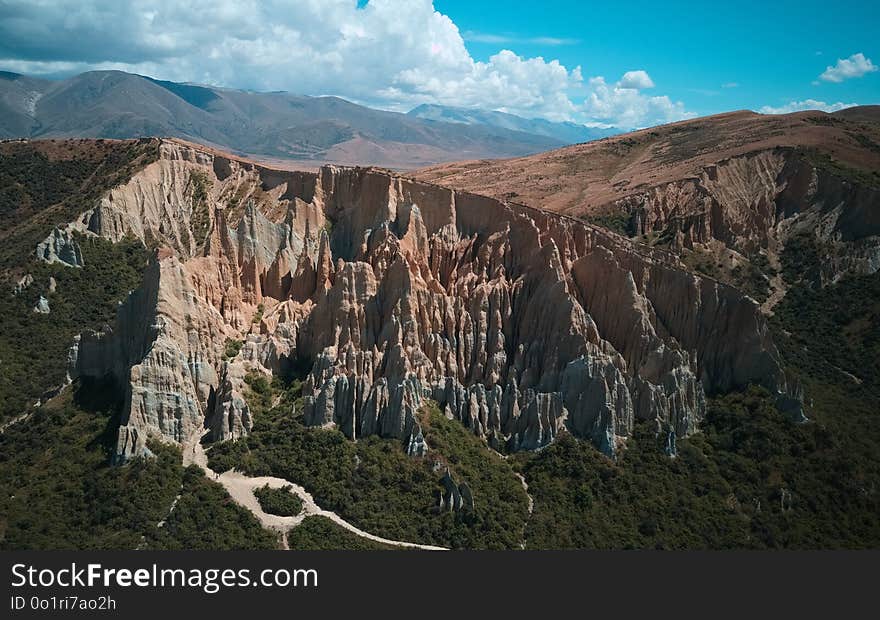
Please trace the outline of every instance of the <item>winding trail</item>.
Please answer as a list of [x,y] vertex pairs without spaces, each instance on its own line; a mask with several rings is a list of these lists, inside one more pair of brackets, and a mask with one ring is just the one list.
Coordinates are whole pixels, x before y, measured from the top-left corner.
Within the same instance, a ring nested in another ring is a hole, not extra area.
[[27,412],[19,415],[3,423],[0,427],[0,434],[4,433],[8,427],[12,427],[11,426],[27,419],[31,414],[31,412]]
[[[447,548],[388,539],[365,532],[345,520],[336,513],[322,509],[315,502],[313,497],[301,486],[281,478],[265,476],[259,477],[250,477],[233,470],[220,474],[209,469],[207,455],[200,441],[201,437],[196,436],[182,445],[184,466],[195,464],[201,468],[209,479],[219,482],[226,490],[234,501],[251,512],[265,528],[280,532],[285,549],[287,549],[287,532],[298,525],[308,516],[319,516],[327,518],[343,528],[360,537],[382,544],[404,548],[437,551],[443,551]],[[303,509],[298,515],[291,517],[280,516],[267,513],[262,510],[254,494],[255,490],[267,485],[272,488],[282,488],[290,485],[293,492],[302,500]]]
[[528,513],[530,517],[533,513],[534,507],[534,501],[532,497],[529,493],[529,488],[527,482],[525,478],[521,473],[514,471],[514,475],[518,478],[526,494],[528,503]]
[[771,291],[768,297],[760,307],[761,312],[769,317],[773,315],[773,309],[787,294],[788,288],[782,275],[782,266],[778,256],[774,254],[768,257],[768,261],[772,269],[776,272],[769,281]]

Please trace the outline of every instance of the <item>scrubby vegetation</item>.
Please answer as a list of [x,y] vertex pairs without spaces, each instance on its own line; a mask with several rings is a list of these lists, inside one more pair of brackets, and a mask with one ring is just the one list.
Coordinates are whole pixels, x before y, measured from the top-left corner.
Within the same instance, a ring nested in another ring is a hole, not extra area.
[[88,140],[74,141],[11,142],[0,145],[0,259],[0,277],[6,277],[27,263],[39,242],[46,237],[54,226],[67,223],[94,206],[95,200],[108,190],[126,181],[137,171],[158,158],[158,141],[146,139],[135,141]]
[[823,289],[815,290],[805,284],[791,287],[783,300],[775,309],[774,324],[792,335],[778,337],[792,363],[814,376],[851,383],[838,369],[842,370],[873,386],[880,386],[880,273],[867,276],[852,276]]
[[[851,182],[870,187],[880,188],[880,171],[854,167],[847,163],[835,158],[829,154],[814,148],[802,148],[801,152],[808,161],[817,168],[828,172],[838,177]],[[871,147],[860,139],[861,146],[870,148]],[[871,141],[866,136],[866,140]]]
[[267,513],[280,516],[296,516],[302,511],[303,507],[301,499],[293,493],[290,485],[280,488],[274,488],[267,485],[254,491],[256,497],[262,510]]
[[318,516],[309,516],[304,519],[302,523],[290,531],[287,536],[288,545],[291,550],[349,550],[353,551],[370,550],[394,550],[400,548],[382,544],[356,535],[338,525],[326,517]]
[[[127,240],[117,244],[101,239],[79,237],[85,265],[82,269],[34,261],[28,265],[28,271],[34,278],[34,283],[18,294],[14,294],[11,282],[4,281],[0,290],[0,422],[23,413],[46,392],[63,384],[66,372],[67,353],[76,335],[88,329],[100,330],[114,319],[118,302],[141,283],[142,275],[148,259],[147,251],[136,240]],[[50,308],[50,314],[34,313],[33,308],[42,294],[47,298]],[[50,277],[57,283],[54,294],[47,291]]]
[[262,529],[252,514],[232,503],[221,486],[206,480],[198,470],[183,470],[179,449],[157,443],[149,444],[155,458],[137,458],[122,466],[111,466],[109,456],[115,445],[119,393],[107,385],[86,385],[75,391],[69,389],[33,413],[29,418],[6,428],[0,438],[0,549],[103,549],[190,548],[197,549],[276,548],[276,537]]
[[613,213],[600,215],[586,216],[582,219],[587,222],[610,230],[618,234],[628,237],[633,237],[636,233],[633,223],[633,219],[631,215],[624,213]]
[[732,267],[725,261],[720,260],[716,254],[696,246],[681,253],[682,260],[690,269],[699,274],[707,276],[735,287],[759,302],[763,302],[768,298],[770,291],[770,285],[769,278],[775,275],[775,271],[770,265],[764,254],[754,253],[746,262],[742,262]]
[[780,256],[780,260],[782,267],[782,275],[786,282],[793,284],[802,283],[808,286],[818,286],[820,282],[820,270],[822,257],[828,255],[828,249],[822,247],[817,239],[811,233],[803,232],[788,239]]
[[228,360],[236,357],[239,353],[244,343],[240,340],[226,338],[223,356],[223,360]]
[[[74,402],[70,390],[38,410],[28,419],[8,427],[0,436],[0,545],[5,549],[135,549],[167,512],[179,490],[182,478],[179,452],[166,446],[152,445],[155,459],[136,459],[124,467],[109,467],[109,451],[115,439],[114,401],[107,400],[82,406]],[[93,393],[112,394],[105,386]]]
[[[362,529],[390,539],[460,548],[511,548],[519,545],[526,516],[526,496],[508,463],[488,450],[484,443],[459,424],[451,423],[435,410],[425,413],[425,436],[434,453],[425,458],[413,458],[405,454],[399,441],[368,437],[351,442],[340,431],[306,427],[300,418],[300,383],[295,380],[286,384],[277,379],[271,384],[263,375],[250,375],[248,401],[254,416],[254,429],[245,439],[216,445],[209,450],[209,464],[215,471],[224,471],[234,467],[251,475],[273,475],[303,485],[323,508],[335,511]],[[476,505],[473,513],[451,513],[438,511],[439,483],[447,463],[458,482],[467,482],[473,490]]]
[[220,484],[207,479],[199,467],[192,465],[183,470],[183,484],[180,491],[180,498],[161,527],[153,528],[145,548],[196,550],[275,549],[279,547],[278,536],[265,530],[248,510],[235,504]]
[[638,429],[618,463],[605,458],[588,445],[566,436],[540,453],[517,455],[535,502],[535,511],[527,527],[527,545],[531,548],[769,548],[847,548],[876,546],[880,540],[880,500],[868,482],[876,473],[876,466],[850,453],[847,446],[821,422],[797,425],[780,414],[765,391],[754,387],[745,394],[737,393],[712,401],[701,434],[679,441],[677,458],[666,457],[659,439],[645,428]]

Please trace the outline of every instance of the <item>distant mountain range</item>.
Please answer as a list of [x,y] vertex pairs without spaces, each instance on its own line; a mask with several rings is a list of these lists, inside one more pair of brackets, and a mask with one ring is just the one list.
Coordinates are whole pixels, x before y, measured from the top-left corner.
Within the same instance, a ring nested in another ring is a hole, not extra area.
[[569,123],[530,120],[504,113],[421,105],[407,114],[377,110],[334,97],[311,97],[282,92],[262,93],[164,81],[118,71],[92,71],[62,80],[48,80],[0,71],[0,138],[100,137],[109,138],[131,138],[147,136],[179,137],[266,159],[286,159],[314,166],[321,163],[368,164],[396,168],[410,168],[456,160],[523,156],[606,135],[608,130],[596,130]]
[[624,131],[615,127],[603,128],[586,126],[571,122],[554,122],[543,119],[529,119],[503,112],[445,106],[430,104],[423,104],[411,110],[408,114],[415,117],[435,121],[458,123],[469,125],[482,125],[495,127],[553,138],[567,144],[582,143],[621,133]]

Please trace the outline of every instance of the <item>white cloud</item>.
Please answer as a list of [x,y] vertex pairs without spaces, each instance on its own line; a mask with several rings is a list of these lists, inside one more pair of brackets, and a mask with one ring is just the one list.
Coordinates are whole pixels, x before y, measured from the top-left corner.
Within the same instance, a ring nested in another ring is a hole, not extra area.
[[687,112],[682,102],[673,102],[668,96],[647,96],[642,94],[639,89],[624,87],[625,79],[612,86],[608,85],[602,76],[590,78],[589,83],[590,92],[582,107],[583,113],[591,118],[628,128],[646,127],[651,125],[676,121],[694,117],[693,113]]
[[581,39],[548,36],[520,37],[512,35],[487,33],[474,31],[466,31],[461,35],[465,41],[469,41],[483,43],[507,45],[521,43],[551,46],[576,45]]
[[621,79],[618,85],[620,88],[633,89],[646,89],[654,87],[654,83],[646,71],[643,70],[627,71]]
[[721,84],[721,87],[726,89],[733,88],[737,88],[739,87],[739,83],[735,82],[729,82]]
[[808,99],[801,101],[792,101],[780,107],[764,106],[758,111],[762,114],[784,114],[806,110],[820,110],[826,112],[834,112],[859,105],[856,103],[845,103],[839,102],[830,104],[825,102],[812,99]]
[[[26,0],[0,1],[0,67],[31,74],[68,74],[91,69],[122,69],[164,79],[260,90],[281,90],[314,95],[334,94],[365,104],[402,111],[425,102],[505,110],[520,115],[586,123],[608,122],[627,127],[634,119],[667,118],[664,105],[672,116],[685,114],[683,107],[663,97],[644,97],[637,91],[654,85],[645,71],[629,71],[619,84],[587,106],[572,101],[572,93],[585,91],[581,67],[570,68],[542,57],[526,58],[504,48],[484,62],[473,59],[455,22],[435,9],[431,0],[372,0],[360,9],[353,0],[191,0],[185,4],[174,0],[86,0],[64,5]],[[539,36],[530,42],[546,45],[563,45],[570,40]]]
[[819,77],[823,81],[838,83],[848,79],[861,77],[864,75],[878,70],[877,66],[873,64],[871,60],[865,57],[863,53],[856,53],[845,59],[838,59],[836,64],[828,67]]

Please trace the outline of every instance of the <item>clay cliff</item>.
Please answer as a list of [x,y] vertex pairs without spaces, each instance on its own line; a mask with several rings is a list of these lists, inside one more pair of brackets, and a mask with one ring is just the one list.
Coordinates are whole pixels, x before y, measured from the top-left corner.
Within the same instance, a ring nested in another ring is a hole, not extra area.
[[679,436],[694,432],[704,412],[706,395],[755,382],[770,388],[787,414],[802,416],[797,388],[787,383],[765,321],[756,303],[729,286],[687,271],[672,254],[635,243],[580,220],[497,199],[449,189],[375,169],[323,167],[317,174],[279,171],[179,142],[163,141],[158,160],[100,199],[91,209],[40,244],[39,257],[76,264],[76,234],[99,235],[115,241],[131,235],[155,250],[142,284],[120,305],[116,320],[98,333],[83,333],[71,351],[70,378],[113,378],[126,397],[117,445],[119,460],[145,452],[148,437],[181,443],[207,429],[214,441],[247,434],[253,423],[245,398],[244,378],[249,371],[272,374],[305,368],[302,414],[306,424],[337,427],[351,439],[369,435],[401,439],[410,455],[426,452],[417,412],[427,398],[498,449],[534,449],[548,444],[564,428],[613,456],[640,418]]
[[[417,178],[520,202],[604,224],[612,224],[622,233],[685,255],[694,250],[711,256],[712,261],[730,269],[754,263],[769,280],[782,254],[792,242],[818,244],[826,257],[814,279],[823,286],[849,274],[867,275],[880,270],[880,107],[862,107],[831,114],[813,111],[777,116],[738,112],[657,127],[524,158],[442,165],[415,173]],[[772,280],[768,310],[785,292],[782,281]]]

